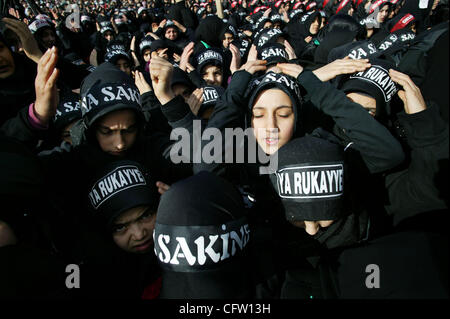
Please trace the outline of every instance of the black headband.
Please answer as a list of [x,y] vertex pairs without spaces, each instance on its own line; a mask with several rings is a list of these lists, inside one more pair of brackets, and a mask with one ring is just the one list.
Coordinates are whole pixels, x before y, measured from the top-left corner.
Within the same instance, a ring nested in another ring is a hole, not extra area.
[[221,225],[201,226],[178,226],[161,224],[157,222],[155,225],[154,238],[154,250],[157,257],[162,268],[176,272],[195,272],[214,269],[231,260],[236,256],[240,255],[247,245],[250,239],[250,231],[246,216]]

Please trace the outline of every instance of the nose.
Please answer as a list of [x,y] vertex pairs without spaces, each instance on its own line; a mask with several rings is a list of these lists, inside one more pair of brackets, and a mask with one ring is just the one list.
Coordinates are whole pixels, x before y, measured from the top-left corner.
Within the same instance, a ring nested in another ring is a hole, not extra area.
[[132,238],[137,242],[142,241],[147,235],[147,230],[138,222],[132,223],[130,230]]
[[211,74],[207,74],[205,77],[205,81],[209,84],[211,85],[214,84],[214,76]]
[[121,151],[125,149],[126,145],[125,141],[122,135],[120,134],[121,133],[117,134],[115,141],[115,148],[119,151]]
[[274,132],[278,132],[277,122],[275,116],[271,115],[270,114],[267,118],[266,123],[266,131],[269,132],[273,133]]

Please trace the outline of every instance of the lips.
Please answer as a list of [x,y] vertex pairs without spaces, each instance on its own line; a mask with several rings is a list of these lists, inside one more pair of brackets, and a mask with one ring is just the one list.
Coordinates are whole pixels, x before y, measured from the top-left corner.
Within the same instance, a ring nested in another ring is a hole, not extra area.
[[265,141],[267,145],[276,145],[279,141],[279,139],[277,138],[265,138]]
[[137,251],[145,251],[149,249],[152,243],[152,240],[150,239],[148,240],[143,243],[139,245],[134,246],[134,249]]
[[0,73],[1,73],[5,72],[9,70],[9,66],[7,65],[3,65],[5,66],[0,66]]

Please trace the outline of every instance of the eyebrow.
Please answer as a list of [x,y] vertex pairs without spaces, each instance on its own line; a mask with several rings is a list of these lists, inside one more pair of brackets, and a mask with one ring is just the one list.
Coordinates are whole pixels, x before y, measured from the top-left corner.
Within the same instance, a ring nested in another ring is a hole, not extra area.
[[[102,129],[104,129],[112,131],[114,130],[112,129],[109,127],[105,126],[101,124],[99,124],[99,128]],[[137,124],[136,122],[130,125],[126,128],[125,128],[121,130],[126,130],[134,127],[138,125]],[[115,130],[117,129],[113,129]]]
[[132,223],[137,221],[139,219],[145,214],[150,211],[151,211],[151,207],[148,207],[145,211],[140,214],[136,219],[124,222],[120,222],[120,221],[114,223],[114,226],[127,226]]
[[[288,108],[292,109],[292,106],[283,105],[278,107],[274,110],[276,110],[284,108]],[[255,107],[252,109],[266,109],[263,107]]]

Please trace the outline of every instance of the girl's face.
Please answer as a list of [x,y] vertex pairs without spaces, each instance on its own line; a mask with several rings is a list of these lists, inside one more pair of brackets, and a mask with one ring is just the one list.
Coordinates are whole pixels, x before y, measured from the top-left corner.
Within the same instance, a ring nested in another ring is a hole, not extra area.
[[389,13],[389,6],[386,5],[382,7],[378,13],[377,17],[377,21],[380,23],[381,23],[385,22],[388,17]]
[[252,109],[252,126],[255,137],[259,145],[265,153],[269,155],[273,154],[290,140],[294,134],[295,118],[292,102],[288,95],[279,89],[274,88],[263,91],[257,97]]
[[220,86],[222,85],[223,75],[222,69],[220,67],[213,65],[208,65],[203,68],[201,76],[205,81],[207,84],[211,85]]
[[312,23],[311,23],[309,31],[312,35],[314,35],[318,33],[320,25],[319,17],[316,17]]
[[151,53],[150,49],[145,49],[143,53],[143,57],[145,62],[149,62],[151,58]]

